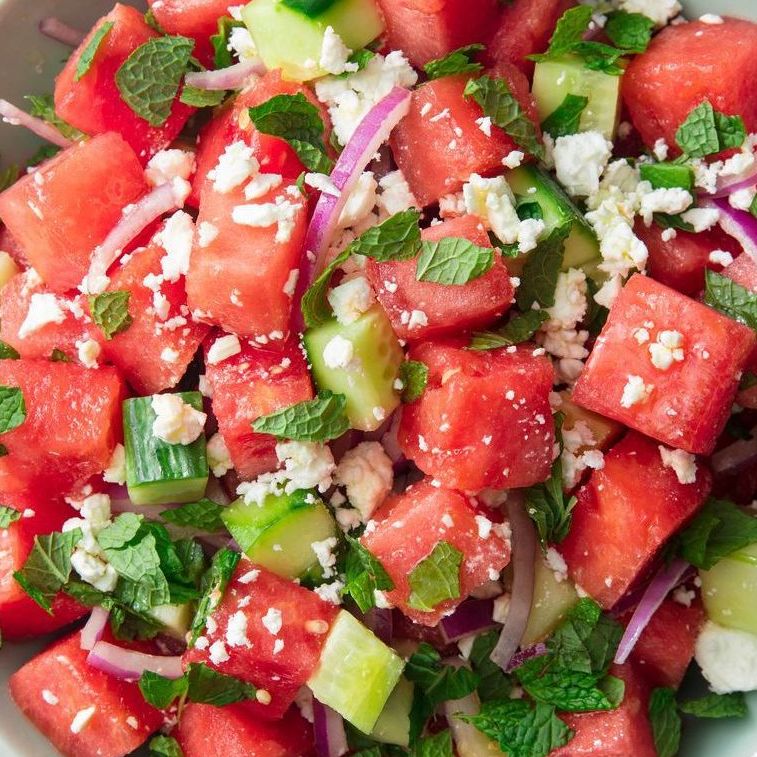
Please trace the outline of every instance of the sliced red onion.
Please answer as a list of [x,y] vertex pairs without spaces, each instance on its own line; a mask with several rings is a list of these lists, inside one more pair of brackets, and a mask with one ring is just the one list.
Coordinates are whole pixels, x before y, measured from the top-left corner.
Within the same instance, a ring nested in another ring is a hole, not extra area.
[[80,631],[80,645],[81,649],[89,651],[101,640],[109,618],[109,612],[101,607],[94,607],[87,621]]
[[739,440],[715,452],[710,459],[710,467],[714,473],[728,474],[735,473],[753,463],[757,460],[757,426],[749,431],[753,438]]
[[299,275],[293,302],[294,329],[299,332],[304,326],[300,306],[301,297],[324,266],[326,254],[330,246],[342,211],[359,178],[383,143],[387,141],[392,130],[409,111],[411,92],[400,87],[394,87],[391,92],[372,108],[363,119],[340,155],[329,178],[339,191],[338,196],[322,191],[308,228],[299,269]]
[[724,231],[735,239],[742,245],[743,249],[757,263],[757,219],[751,213],[731,207],[727,199],[720,198],[716,199],[705,200],[701,205],[717,208],[720,212],[719,224]]
[[719,181],[716,192],[710,196],[713,199],[726,198],[733,193],[745,189],[749,189],[757,184],[757,161],[747,175],[741,175],[741,177],[728,177],[728,179]]
[[364,624],[382,641],[387,644],[391,643],[393,636],[393,615],[392,610],[383,608],[373,608],[364,615],[363,620]]
[[38,29],[44,36],[74,48],[79,46],[86,36],[85,33],[72,27],[55,17],[45,17],[39,22]]
[[313,699],[314,730],[316,753],[319,757],[341,757],[349,751],[343,719],[339,714],[327,706]]
[[626,662],[639,638],[653,616],[668,594],[680,581],[690,566],[688,562],[681,559],[676,559],[667,566],[663,565],[652,580],[643,595],[627,626],[619,644],[614,660],[618,665]]
[[97,641],[87,657],[87,663],[93,667],[121,680],[134,681],[138,680],[144,671],[150,671],[168,678],[178,679],[183,675],[182,660],[180,656],[165,656],[153,655],[122,648],[108,642]]
[[0,98],[0,115],[5,122],[12,125],[23,126],[31,131],[38,136],[62,148],[70,147],[74,143],[62,135],[57,129],[41,119],[33,116],[18,108],[6,100]]
[[480,633],[498,626],[492,619],[493,599],[468,599],[459,606],[452,615],[443,618],[440,622],[442,633],[447,643],[451,643],[471,634]]
[[523,650],[516,652],[512,657],[506,672],[509,672],[522,665],[527,661],[531,659],[545,655],[548,652],[546,644],[539,642]]
[[513,584],[510,603],[500,637],[491,655],[492,661],[506,671],[520,643],[527,626],[533,597],[535,568],[535,558],[537,546],[536,533],[533,522],[526,512],[522,497],[511,494],[507,502],[508,514],[512,531]]
[[198,89],[218,91],[241,89],[251,75],[256,74],[263,75],[266,69],[261,59],[256,57],[238,63],[228,67],[216,70],[186,73],[185,83]]

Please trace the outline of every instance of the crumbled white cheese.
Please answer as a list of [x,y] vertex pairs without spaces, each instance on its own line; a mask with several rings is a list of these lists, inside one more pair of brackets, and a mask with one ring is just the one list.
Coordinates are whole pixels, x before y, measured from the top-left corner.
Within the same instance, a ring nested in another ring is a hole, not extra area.
[[241,352],[241,345],[238,337],[232,334],[228,334],[224,336],[217,338],[210,347],[207,354],[207,362],[211,365],[215,365]]
[[22,339],[50,324],[62,324],[66,316],[55,295],[51,293],[33,293],[31,297],[26,316],[18,331],[18,337]]
[[43,689],[41,693],[42,698],[48,705],[55,706],[59,703],[59,699],[54,693],[47,689]]
[[724,19],[719,15],[708,13],[700,16],[699,19],[700,22],[710,25],[719,25],[724,23]]
[[77,352],[77,356],[80,362],[87,368],[94,369],[98,367],[97,360],[101,353],[101,348],[99,343],[91,338],[84,340],[76,340],[75,345]]
[[656,140],[653,148],[653,152],[656,158],[659,162],[663,162],[667,159],[669,151],[669,147],[667,143],[664,138],[660,138]]
[[553,571],[555,579],[559,583],[568,579],[568,571],[567,564],[563,556],[553,547],[549,547],[545,555],[545,561],[548,567]]
[[620,9],[630,13],[639,13],[644,15],[653,20],[657,26],[665,26],[670,20],[681,12],[682,8],[680,3],[676,0],[619,0],[618,5]]
[[161,268],[164,279],[170,282],[176,282],[182,276],[186,276],[188,271],[195,229],[192,217],[184,211],[177,211],[166,222],[164,227],[155,237],[156,241],[166,250],[166,254],[161,260]]
[[227,446],[223,437],[218,431],[207,441],[207,452],[208,464],[214,475],[219,478],[234,468]]
[[281,610],[271,607],[269,607],[265,615],[261,618],[261,622],[264,627],[270,634],[275,636],[280,632],[283,622]]
[[360,361],[355,359],[354,350],[354,346],[351,340],[347,339],[339,334],[331,338],[324,348],[322,356],[326,367],[332,369],[341,369],[351,371],[360,368]]
[[642,196],[640,211],[646,226],[651,226],[655,212],[675,215],[683,212],[693,204],[694,199],[690,192],[679,187],[667,188],[655,189]]
[[326,174],[314,172],[305,173],[304,183],[322,193],[331,195],[335,197],[340,197],[341,191],[336,186],[330,176]]
[[349,58],[353,51],[345,45],[341,38],[334,30],[332,26],[327,26],[323,37],[319,63],[321,69],[332,75],[340,75],[346,72],[356,72],[359,68],[358,64],[349,62]]
[[673,330],[665,330],[659,332],[655,342],[651,343],[648,348],[650,355],[652,364],[658,369],[663,371],[667,370],[672,366],[673,362],[682,362],[685,358],[683,347],[683,336],[680,332]]
[[152,397],[151,406],[156,416],[151,428],[153,435],[169,444],[188,445],[195,441],[203,432],[207,415],[186,402],[177,394],[157,394]]
[[612,144],[599,132],[589,131],[571,135],[557,137],[553,152],[557,177],[559,181],[572,196],[583,197],[595,194],[599,188],[599,180],[611,156]]
[[334,566],[336,565],[336,555],[334,551],[338,543],[337,537],[330,537],[320,541],[312,542],[310,546],[323,571],[323,578],[329,578],[335,574]]
[[340,228],[350,227],[364,220],[371,212],[376,204],[377,198],[377,185],[373,172],[363,172],[358,179],[356,186],[349,196],[339,218],[338,224]]
[[244,612],[240,610],[231,615],[228,621],[226,635],[226,643],[231,647],[246,647],[248,648],[252,646],[247,636],[248,619]]
[[188,181],[197,168],[194,152],[177,149],[167,149],[158,152],[150,159],[145,170],[145,177],[150,184],[155,187],[170,183],[177,177]]
[[123,444],[117,443],[115,447],[107,467],[103,470],[103,480],[108,483],[124,484],[126,479],[125,458],[125,449]]
[[358,276],[346,281],[328,292],[327,299],[333,310],[338,322],[343,325],[349,325],[357,320],[372,307],[375,301],[375,295],[366,277]]
[[201,248],[206,248],[218,237],[219,231],[218,227],[206,221],[202,221],[199,225],[197,230],[198,236],[198,243]]
[[346,487],[347,497],[352,506],[358,510],[364,522],[368,520],[390,492],[393,484],[393,468],[391,460],[380,443],[371,441],[361,443],[346,452],[336,469],[334,477],[337,484]]
[[209,659],[214,665],[218,665],[229,660],[230,658],[225,645],[223,641],[217,639],[209,648]]
[[673,469],[680,484],[690,484],[695,483],[697,474],[696,459],[694,455],[679,449],[670,449],[662,445],[658,445],[659,452],[664,466]]
[[253,39],[248,29],[244,26],[231,28],[229,32],[227,49],[235,54],[240,61],[254,60],[258,57],[257,50]]
[[625,408],[630,408],[637,404],[646,402],[649,398],[655,386],[646,384],[640,376],[636,375],[629,375],[623,390],[620,402],[621,406]]
[[224,152],[219,158],[217,165],[208,172],[208,178],[213,181],[213,187],[218,193],[226,194],[256,174],[259,169],[259,164],[253,153],[252,148],[242,141],[238,140],[225,148]]
[[711,687],[716,693],[721,694],[737,691],[749,691],[757,689],[757,635],[740,630],[725,628],[708,620],[700,634],[695,644],[695,658]]
[[463,187],[463,195],[466,211],[483,219],[489,226],[497,237],[505,244],[512,244],[518,241],[521,221],[518,217],[515,207],[515,198],[504,177],[484,178],[474,172]]
[[379,187],[381,191],[377,198],[377,203],[380,210],[387,217],[419,205],[412,192],[404,175],[401,170],[395,170],[383,176],[379,181]]
[[295,220],[298,211],[302,208],[302,204],[291,202],[282,196],[277,196],[274,202],[269,202],[256,204],[238,205],[232,209],[232,219],[236,224],[248,226],[255,228],[265,228],[276,225],[277,229],[275,237],[275,243],[284,244],[290,240],[295,227]]
[[722,250],[713,250],[708,257],[709,262],[726,267],[730,265],[734,260],[732,255],[730,252]]
[[314,588],[314,591],[322,600],[334,605],[341,605],[341,593],[345,586],[344,582],[340,580],[337,580],[328,584],[322,584]]
[[91,706],[78,711],[75,715],[70,725],[70,731],[74,734],[79,734],[88,724],[96,712],[96,705]]

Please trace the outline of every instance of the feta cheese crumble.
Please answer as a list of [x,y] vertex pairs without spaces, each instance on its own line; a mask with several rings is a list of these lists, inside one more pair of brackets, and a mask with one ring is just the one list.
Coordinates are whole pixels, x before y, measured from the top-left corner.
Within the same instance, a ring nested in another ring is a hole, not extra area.
[[599,132],[589,131],[572,135],[557,137],[553,153],[557,178],[571,196],[584,197],[594,194],[598,191],[600,178],[608,162],[612,152],[612,144]]
[[364,522],[368,520],[390,492],[393,484],[393,468],[391,460],[379,442],[370,441],[361,443],[346,452],[336,469],[334,476],[336,483],[346,488],[347,497],[353,507],[358,510]]
[[215,340],[208,350],[207,357],[208,364],[215,365],[241,352],[241,345],[237,336],[232,334],[228,334]]
[[670,449],[662,445],[658,445],[659,452],[664,466],[673,469],[680,484],[695,484],[697,472],[696,459],[694,455],[679,449]]
[[376,300],[375,295],[366,277],[358,276],[342,283],[328,292],[327,299],[333,310],[337,321],[343,325],[349,325],[357,320],[372,307]]
[[623,390],[620,402],[621,406],[628,409],[637,404],[646,402],[649,398],[654,388],[654,385],[645,384],[642,378],[637,375],[629,375]]
[[664,371],[668,370],[674,362],[682,362],[685,358],[683,347],[683,336],[680,332],[672,330],[665,330],[658,333],[657,337],[655,342],[650,344],[648,348],[651,358],[652,364],[658,369]]
[[159,394],[152,397],[151,406],[156,416],[151,428],[153,435],[169,444],[188,445],[195,441],[203,432],[207,415],[188,404],[177,394]]
[[27,314],[18,331],[18,337],[22,339],[50,324],[62,324],[66,316],[55,295],[51,293],[35,293],[31,295]]
[[207,452],[208,464],[214,476],[219,478],[234,468],[227,446],[223,437],[218,431],[207,441]]

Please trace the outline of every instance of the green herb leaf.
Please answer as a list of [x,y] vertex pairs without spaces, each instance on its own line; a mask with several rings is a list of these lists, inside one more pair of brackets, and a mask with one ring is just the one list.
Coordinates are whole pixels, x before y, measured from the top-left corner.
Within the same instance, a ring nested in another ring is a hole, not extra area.
[[254,431],[261,433],[267,433],[279,438],[297,441],[323,442],[339,437],[349,429],[349,422],[345,413],[346,399],[344,395],[323,390],[315,399],[301,402],[257,419],[252,424]]
[[676,132],[676,142],[682,151],[691,158],[702,158],[730,148],[740,147],[746,137],[746,131],[743,119],[739,116],[727,116],[714,110],[709,101],[704,101],[692,110]]
[[129,312],[128,307],[131,294],[128,290],[103,293],[88,297],[90,311],[94,322],[101,329],[108,341],[116,334],[126,330],[131,324],[133,320]]
[[0,192],[4,191],[14,184],[18,179],[21,171],[17,165],[10,165],[0,171]]
[[655,189],[664,188],[682,188],[688,191],[693,191],[694,185],[694,176],[693,171],[690,166],[668,162],[653,164],[645,163],[640,164],[640,176],[642,180],[649,181]]
[[330,174],[333,162],[328,158],[323,141],[324,125],[318,110],[301,92],[294,95],[283,94],[274,96],[262,104],[249,108],[249,115],[256,129],[260,132],[284,139],[295,151],[302,162],[309,170]]
[[184,753],[178,743],[173,737],[164,735],[158,735],[151,739],[148,746],[150,757],[184,757]]
[[56,128],[65,137],[71,140],[76,141],[83,139],[86,135],[57,116],[55,112],[54,100],[51,94],[43,95],[29,95],[24,98],[30,102],[30,114],[45,121]]
[[446,730],[423,739],[417,744],[412,752],[412,757],[454,757],[454,753],[451,734],[450,730]]
[[[756,194],[754,199],[753,199],[749,209],[750,214],[755,217],[757,218],[757,196]],[[0,178],[0,186],[2,185],[2,181]]]
[[364,255],[379,262],[408,260],[416,256],[421,246],[421,237],[419,225],[420,217],[420,211],[411,208],[393,215],[380,224],[370,228],[351,243],[348,249],[350,253]]
[[74,77],[74,81],[78,82],[89,70],[93,62],[95,56],[102,42],[114,26],[114,21],[107,21],[99,26],[82,52],[77,63]]
[[443,664],[439,653],[428,643],[422,642],[408,660],[404,673],[406,678],[415,684],[418,689],[423,692],[433,706],[449,700],[461,699],[475,691],[479,679],[470,669],[463,667],[454,667]]
[[46,144],[39,147],[32,156],[28,159],[26,164],[27,168],[35,167],[59,153],[61,148],[55,145]]
[[147,25],[155,31],[162,35],[166,34],[165,30],[163,29],[157,21],[154,15],[152,8],[148,8],[148,9],[144,14],[144,20]]
[[560,18],[557,23],[549,44],[548,53],[552,55],[569,51],[572,45],[581,42],[593,15],[593,9],[588,6],[579,5],[566,11]]
[[232,28],[244,27],[244,22],[235,20],[229,16],[223,16],[218,19],[217,26],[217,33],[210,36],[210,42],[214,51],[214,60],[215,68],[218,69],[230,67],[234,62],[233,56],[229,48],[229,39]]
[[106,549],[119,549],[125,546],[137,536],[142,525],[143,520],[143,516],[128,512],[119,515],[112,523],[101,530],[98,535],[97,540],[101,548]]
[[699,718],[717,719],[722,718],[744,718],[748,713],[744,692],[736,692],[725,694],[718,694],[713,692],[697,699],[689,700],[679,703],[680,712]]
[[407,360],[401,364],[399,378],[403,385],[402,396],[403,403],[411,403],[417,400],[424,393],[428,380],[428,367],[423,363],[419,361]]
[[528,153],[540,159],[544,159],[544,147],[534,124],[524,112],[507,83],[502,79],[484,76],[468,81],[464,91],[465,97],[472,97],[482,109],[485,116],[489,117],[495,125],[504,130],[518,146]]
[[333,259],[324,269],[304,293],[301,302],[301,310],[306,326],[312,328],[321,325],[330,319],[332,312],[327,300],[327,294],[334,272],[347,261],[350,256],[350,248],[348,248]]
[[65,352],[56,348],[52,351],[49,359],[53,362],[60,362],[69,363],[73,361],[68,357]]
[[5,529],[9,527],[11,523],[18,521],[22,516],[21,512],[8,506],[0,505],[0,529]]
[[478,351],[496,349],[516,345],[531,339],[543,323],[550,319],[547,312],[543,310],[530,310],[517,316],[496,332],[480,332],[474,333],[468,349]]
[[707,269],[705,273],[705,302],[719,311],[745,324],[751,328],[757,330],[757,295],[722,274]]
[[175,680],[150,671],[143,671],[138,683],[142,695],[146,702],[159,709],[166,709],[178,698],[187,693],[188,689],[188,681],[185,675]]
[[256,690],[253,685],[217,671],[201,663],[190,663],[187,670],[188,690],[188,699],[192,702],[211,705],[219,707],[248,699],[254,699]]
[[512,679],[495,663],[491,659],[491,654],[499,640],[499,631],[492,630],[478,636],[475,640],[471,650],[469,659],[472,669],[479,678],[477,692],[481,701],[486,701],[509,698],[513,686]]
[[460,568],[463,557],[462,553],[446,541],[439,541],[430,554],[418,563],[408,576],[409,584],[411,591],[408,603],[410,607],[426,612],[432,612],[438,604],[448,599],[454,599],[460,597]]
[[191,628],[190,646],[194,644],[204,630],[208,616],[214,611],[221,599],[241,557],[240,553],[229,549],[221,549],[213,557],[210,567],[203,576],[200,587],[203,594],[198,604]]
[[225,98],[227,93],[223,90],[217,91],[201,89],[187,85],[185,85],[182,90],[180,97],[180,102],[189,106],[198,108],[209,107],[214,107],[220,104]]
[[581,117],[589,101],[588,97],[568,94],[563,101],[542,123],[542,130],[555,138],[574,134],[580,132],[580,123]]
[[681,721],[676,708],[675,691],[669,688],[656,688],[651,693],[648,708],[655,746],[658,757],[674,757],[678,754],[681,734]]
[[540,204],[535,201],[520,201],[516,207],[516,212],[520,221],[531,219],[538,220],[543,220],[544,214]]
[[26,409],[24,397],[21,389],[17,387],[4,386],[0,386],[0,433],[4,433],[12,430],[20,426],[26,418]]
[[337,0],[281,0],[283,5],[298,11],[310,17],[314,17],[319,15],[331,7]]
[[15,360],[20,358],[20,355],[17,350],[10,345],[0,340],[0,360],[5,359],[11,359]]
[[224,530],[225,526],[220,516],[224,508],[211,500],[204,498],[197,502],[185,504],[177,508],[163,511],[159,514],[164,520],[179,526],[195,528],[202,531],[215,532]]
[[555,292],[559,273],[562,268],[565,242],[570,232],[570,225],[565,225],[555,229],[538,244],[537,248],[529,254],[520,277],[521,283],[517,291],[516,298],[518,306],[523,312],[529,311],[534,303],[538,303],[542,307],[552,307],[555,303]]
[[346,560],[344,593],[351,595],[363,614],[375,606],[375,590],[390,591],[394,588],[394,584],[378,559],[373,556],[358,540],[347,536],[346,538],[348,549]]
[[655,25],[653,20],[642,14],[623,11],[614,11],[609,14],[604,31],[613,44],[624,50],[636,53],[641,53],[645,51],[650,43],[653,29]]
[[425,72],[430,80],[457,74],[475,72],[483,70],[483,64],[473,61],[477,54],[486,48],[481,44],[471,44],[458,49],[441,58],[430,61],[423,66]]
[[133,51],[116,72],[115,81],[122,98],[134,113],[153,126],[162,126],[168,119],[183,76],[187,69],[194,46],[194,40],[179,36],[163,36],[156,38],[152,38]]
[[462,285],[482,276],[490,270],[494,260],[494,250],[490,247],[482,247],[462,238],[449,237],[433,242],[422,242],[420,254],[417,259],[416,276],[417,281],[427,281],[444,285]]
[[684,221],[681,215],[677,215],[658,213],[654,213],[653,216],[655,222],[661,229],[668,229],[670,228],[687,232],[692,233],[694,232],[694,227],[691,223]]

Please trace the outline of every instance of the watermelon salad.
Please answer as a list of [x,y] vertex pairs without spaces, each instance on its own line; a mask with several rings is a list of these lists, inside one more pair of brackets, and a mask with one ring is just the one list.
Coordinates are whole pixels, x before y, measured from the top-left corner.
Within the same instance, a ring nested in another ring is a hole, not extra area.
[[[9,677],[10,697],[56,752],[69,757],[306,757],[482,757],[675,757],[688,720],[747,716],[746,693],[757,685],[757,24],[714,14],[685,19],[676,0],[443,0],[251,0],[152,0],[147,12],[119,3],[87,32],[46,17],[39,30],[70,48],[52,93],[0,104],[5,125],[28,128],[45,141],[35,156],[0,173],[0,629],[4,646],[43,636],[49,646]],[[681,685],[686,673],[705,681],[699,694]]]

